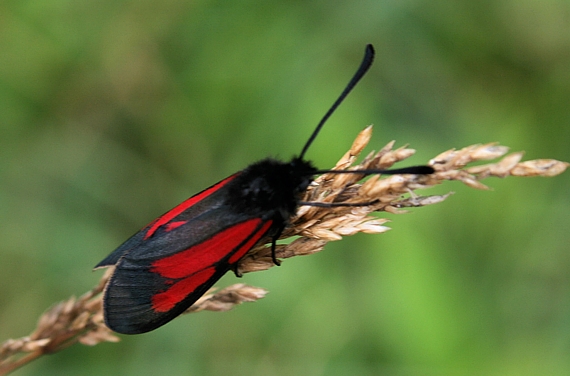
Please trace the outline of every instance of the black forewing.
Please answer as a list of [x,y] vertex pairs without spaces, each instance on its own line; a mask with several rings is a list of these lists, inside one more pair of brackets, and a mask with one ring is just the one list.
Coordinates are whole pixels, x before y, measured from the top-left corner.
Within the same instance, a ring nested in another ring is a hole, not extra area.
[[[104,301],[105,319],[108,326],[115,331],[127,334],[143,333],[154,329],[173,319],[188,308],[199,298],[240,259],[232,256],[239,251],[242,256],[264,235],[269,231],[271,222],[266,220],[247,218],[239,213],[229,213],[223,206],[206,212],[174,230],[146,241],[120,258],[113,275],[106,288]],[[171,266],[174,271],[182,270],[183,274],[173,277],[157,268],[157,264],[171,256],[176,256],[184,252],[192,252],[195,247],[199,247],[209,240],[224,234],[230,234],[234,243],[228,241],[218,244],[213,253],[222,254],[214,259],[208,258],[206,249],[201,258],[198,254],[195,259],[183,261],[184,266]],[[187,285],[183,293],[169,297],[166,309],[157,308],[156,297],[169,293],[177,284]],[[246,231],[237,232],[240,227],[249,221],[255,221],[254,227]]]

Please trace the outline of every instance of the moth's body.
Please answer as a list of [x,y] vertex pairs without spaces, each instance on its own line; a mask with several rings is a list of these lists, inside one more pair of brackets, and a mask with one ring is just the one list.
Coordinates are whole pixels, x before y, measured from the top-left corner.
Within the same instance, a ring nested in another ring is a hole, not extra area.
[[312,173],[317,170],[308,162],[295,158],[290,162],[266,159],[253,164],[190,198],[163,215],[135,234],[95,267],[117,266],[105,292],[104,305],[105,312],[113,312],[105,316],[107,326],[118,332],[132,334],[150,331],[164,324],[187,309],[199,298],[224,274],[235,267],[238,261],[261,239],[267,236],[277,238],[299,205],[300,195],[312,181]]

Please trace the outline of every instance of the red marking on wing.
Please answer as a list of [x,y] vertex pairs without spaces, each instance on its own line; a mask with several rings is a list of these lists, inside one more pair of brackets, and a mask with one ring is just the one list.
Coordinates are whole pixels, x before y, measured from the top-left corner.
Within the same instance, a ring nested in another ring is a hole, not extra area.
[[202,243],[168,257],[154,261],[150,271],[169,279],[180,279],[165,290],[152,296],[152,306],[155,311],[162,312],[168,311],[211,278],[216,272],[216,265],[230,254],[227,265],[231,265],[244,256],[267,231],[271,227],[272,221],[265,221],[263,224],[261,219],[256,218],[235,225],[219,233]]
[[[260,224],[262,219],[255,218],[235,225],[217,234],[205,241],[173,255],[154,261],[150,270],[151,272],[156,273],[166,278],[178,279],[187,277],[218,262],[235,250],[244,241],[251,235],[256,242],[271,225],[270,221],[266,222],[256,234],[252,234]],[[244,245],[240,250],[246,246]]]
[[188,278],[186,278],[174,284],[166,291],[156,294],[152,298],[152,309],[158,312],[166,312],[172,309],[175,305],[181,301],[199,286],[206,282],[209,278],[213,276],[215,272],[215,268],[213,266],[199,272]]
[[149,229],[145,235],[144,240],[145,240],[152,236],[160,226],[167,224],[169,222],[184,211],[198,202],[221,188],[230,181],[238,175],[235,174],[219,182],[213,186],[186,200],[169,211],[156,220],[152,222]]
[[242,245],[240,249],[235,252],[228,260],[228,264],[234,264],[240,259],[255,245],[266,232],[270,227],[273,221],[266,221],[263,225],[254,236],[251,237],[247,242]]
[[171,222],[166,225],[165,231],[169,232],[170,231],[174,230],[174,229],[183,225],[187,223],[189,221],[174,221],[176,222]]

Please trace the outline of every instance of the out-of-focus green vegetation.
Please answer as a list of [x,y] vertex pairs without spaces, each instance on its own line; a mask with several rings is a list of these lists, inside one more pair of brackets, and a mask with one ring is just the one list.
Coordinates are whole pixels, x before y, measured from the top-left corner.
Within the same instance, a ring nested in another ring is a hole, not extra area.
[[[365,79],[331,119],[307,155],[320,167],[329,167],[345,152],[358,131],[371,122],[376,125],[372,147],[377,149],[394,138],[419,150],[410,163],[419,164],[449,148],[494,140],[526,153],[526,159],[551,158],[570,161],[570,4],[567,0],[427,1],[210,2],[206,1],[27,1],[1,1],[0,7],[0,340],[29,334],[42,311],[55,302],[90,289],[102,274],[90,269],[136,230],[188,196],[268,154],[288,158],[299,151],[307,137],[357,67],[366,43],[374,43],[378,59]],[[570,375],[570,206],[568,173],[552,179],[486,180],[494,191],[474,191],[455,183],[425,193],[456,191],[445,203],[393,218],[391,233],[356,237],[331,244],[319,255],[286,261],[282,267],[245,276],[241,281],[270,289],[268,298],[227,313],[202,313],[183,317],[150,334],[124,337],[120,344],[102,344],[92,348],[79,345],[27,365],[17,375],[153,375]],[[231,274],[221,281],[220,287],[237,281]]]

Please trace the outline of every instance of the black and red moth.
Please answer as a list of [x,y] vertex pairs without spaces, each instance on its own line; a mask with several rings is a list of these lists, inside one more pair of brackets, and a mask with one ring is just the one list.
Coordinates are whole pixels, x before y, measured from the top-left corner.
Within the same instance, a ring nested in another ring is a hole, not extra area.
[[[367,45],[362,63],[347,86],[319,123],[299,155],[287,163],[273,159],[265,159],[251,165],[191,197],[153,221],[126,241],[95,267],[116,266],[104,292],[104,316],[107,326],[118,333],[135,334],[151,331],[169,322],[187,309],[230,269],[236,271],[239,260],[263,238],[270,237],[272,241],[272,254],[274,262],[278,264],[275,254],[275,243],[300,205],[323,205],[318,203],[302,202],[300,196],[313,180],[314,175],[330,171],[318,170],[308,161],[304,160],[305,153],[328,118],[368,70],[374,59],[374,50],[372,45]],[[404,173],[429,174],[434,170],[427,166],[416,166],[397,170],[383,171],[379,170],[351,171],[369,174],[378,173]],[[340,173],[348,171],[332,171]]]

